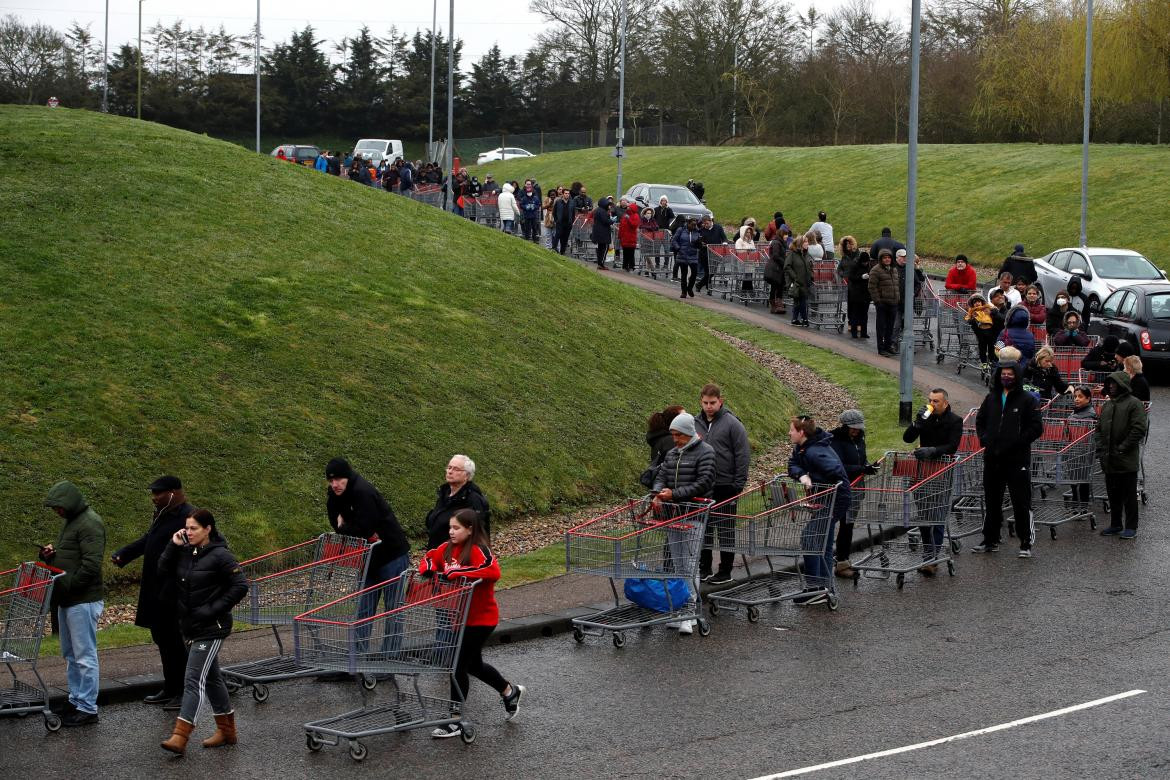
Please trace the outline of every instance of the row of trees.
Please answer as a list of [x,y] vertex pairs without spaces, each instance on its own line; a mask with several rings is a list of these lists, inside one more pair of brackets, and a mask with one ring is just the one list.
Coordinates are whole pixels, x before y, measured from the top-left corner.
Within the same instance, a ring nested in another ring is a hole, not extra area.
[[[626,3],[628,21],[626,84],[628,126],[680,123],[706,143],[838,144],[904,141],[908,114],[909,34],[903,22],[877,16],[866,0],[854,0],[826,15],[768,0],[529,0],[549,23],[528,52],[508,55],[497,45],[464,70],[461,40],[454,43],[457,136],[614,127],[617,106],[621,3]],[[935,143],[1010,140],[1072,141],[1080,137],[1085,16],[1082,0],[926,0],[922,29],[921,139]],[[323,134],[340,138],[387,132],[406,138],[426,137],[430,98],[431,33],[375,35],[364,25],[355,35],[329,45],[308,27],[262,50],[263,123],[267,132],[299,137]],[[245,134],[254,119],[254,38],[176,24],[151,28],[144,42],[143,117],[214,134]],[[1095,16],[1093,138],[1099,141],[1162,142],[1164,106],[1170,96],[1170,3],[1165,0],[1098,0]],[[101,95],[101,46],[87,28],[74,24],[65,34],[9,16],[0,22],[0,101],[37,103],[54,93],[67,105],[99,107]],[[115,52],[109,67],[110,111],[133,115],[136,105],[138,51],[127,43]],[[436,127],[445,129],[447,41],[440,33],[437,37]]]

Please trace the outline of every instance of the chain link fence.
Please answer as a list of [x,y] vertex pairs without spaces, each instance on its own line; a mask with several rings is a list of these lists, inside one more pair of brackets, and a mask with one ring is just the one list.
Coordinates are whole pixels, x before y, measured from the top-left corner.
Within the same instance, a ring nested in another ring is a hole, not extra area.
[[[498,149],[522,149],[533,154],[588,148],[616,146],[616,128],[608,128],[605,132],[596,129],[579,131],[522,133],[459,139],[455,140],[455,154],[466,164],[473,164],[480,154]],[[627,128],[625,146],[669,146],[690,145],[692,136],[688,128],[674,124]]]

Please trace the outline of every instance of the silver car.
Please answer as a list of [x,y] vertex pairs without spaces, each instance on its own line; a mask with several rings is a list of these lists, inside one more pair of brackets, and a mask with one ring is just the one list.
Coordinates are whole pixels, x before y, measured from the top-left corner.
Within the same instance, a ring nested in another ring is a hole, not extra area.
[[1079,275],[1082,280],[1082,292],[1088,297],[1091,310],[1098,311],[1101,303],[1118,288],[1141,283],[1160,283],[1166,280],[1166,274],[1158,269],[1140,253],[1125,249],[1093,247],[1074,247],[1056,250],[1034,261],[1038,282],[1043,288],[1045,301],[1053,301],[1056,293],[1065,288],[1072,275]]

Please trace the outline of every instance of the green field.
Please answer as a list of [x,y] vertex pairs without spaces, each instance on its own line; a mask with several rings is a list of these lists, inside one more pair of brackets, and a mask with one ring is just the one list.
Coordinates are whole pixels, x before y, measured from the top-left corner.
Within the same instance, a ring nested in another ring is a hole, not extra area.
[[263,157],[223,142],[157,125],[81,111],[0,106],[0,207],[9,218],[0,239],[0,374],[0,562],[29,557],[27,543],[53,540],[60,521],[41,505],[46,488],[59,478],[75,479],[108,523],[111,546],[123,544],[145,529],[151,513],[145,487],[162,472],[182,475],[193,503],[213,509],[237,553],[248,555],[305,538],[324,527],[323,463],[341,453],[385,491],[406,526],[417,533],[450,453],[467,452],[479,463],[479,481],[503,517],[627,494],[645,463],[644,424],[648,412],[674,401],[693,402],[702,383],[717,378],[727,387],[759,448],[785,435],[792,397],[769,373],[711,335],[673,302],[620,285],[536,247],[407,200]]
[[[623,191],[638,182],[684,184],[690,177],[705,183],[707,203],[722,222],[738,224],[743,216],[753,216],[763,226],[778,209],[796,229],[805,229],[823,208],[828,214],[837,238],[850,233],[864,245],[878,237],[883,226],[891,226],[896,237],[905,238],[907,153],[906,146],[881,145],[803,148],[753,147],[629,147],[623,168]],[[999,262],[1018,241],[1037,258],[1055,248],[1079,244],[1081,147],[1070,145],[992,144],[984,145],[924,145],[919,148],[918,254],[950,257],[960,252],[985,265]],[[1170,269],[1170,257],[1163,244],[1170,225],[1170,148],[1163,146],[1092,146],[1090,160],[1088,243],[1138,249],[1163,269]],[[581,180],[594,198],[613,193],[616,182],[616,160],[608,147],[543,155],[533,159],[495,163],[471,170],[481,176],[490,169],[498,180],[534,176],[544,187]]]

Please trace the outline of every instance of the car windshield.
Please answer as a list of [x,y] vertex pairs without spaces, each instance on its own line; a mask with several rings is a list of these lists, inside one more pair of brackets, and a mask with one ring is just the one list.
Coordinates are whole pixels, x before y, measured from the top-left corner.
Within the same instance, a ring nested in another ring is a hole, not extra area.
[[1170,319],[1170,293],[1160,293],[1148,296],[1151,319]]
[[1097,274],[1108,279],[1143,280],[1163,279],[1160,273],[1145,257],[1138,255],[1093,255],[1092,259]]
[[386,145],[385,142],[367,140],[359,143],[355,148],[356,150],[371,149],[384,149]]
[[662,196],[666,196],[670,205],[676,204],[693,205],[698,206],[702,205],[692,192],[684,187],[662,186],[651,186],[649,202],[657,204]]

